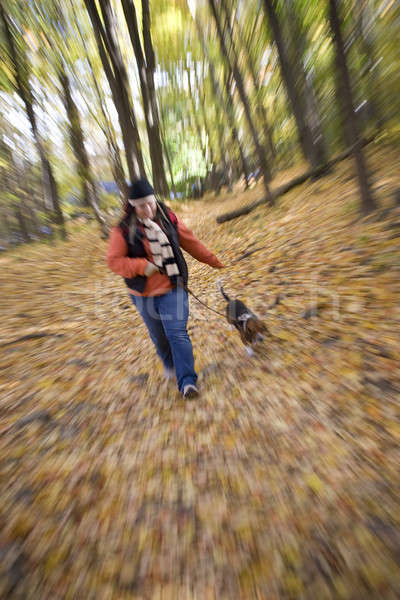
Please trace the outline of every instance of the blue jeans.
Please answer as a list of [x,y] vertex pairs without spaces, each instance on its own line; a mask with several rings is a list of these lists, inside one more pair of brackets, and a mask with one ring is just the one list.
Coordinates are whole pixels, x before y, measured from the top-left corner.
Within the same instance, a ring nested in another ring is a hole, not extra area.
[[188,384],[196,384],[197,375],[194,369],[194,361],[192,345],[186,327],[189,314],[188,292],[181,287],[177,287],[167,293],[159,296],[146,297],[129,295],[141,315],[156,349],[157,353],[161,359],[165,369],[170,370],[175,370],[179,390],[183,391],[184,386]]

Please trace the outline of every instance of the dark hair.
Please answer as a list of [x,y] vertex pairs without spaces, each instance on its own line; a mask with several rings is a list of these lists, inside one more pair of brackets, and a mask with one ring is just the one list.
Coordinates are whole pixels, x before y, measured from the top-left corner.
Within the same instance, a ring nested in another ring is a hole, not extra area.
[[118,223],[127,219],[128,219],[134,210],[134,206],[133,208],[129,203],[127,198],[125,196],[122,201],[121,206],[121,210],[120,215],[118,221]]

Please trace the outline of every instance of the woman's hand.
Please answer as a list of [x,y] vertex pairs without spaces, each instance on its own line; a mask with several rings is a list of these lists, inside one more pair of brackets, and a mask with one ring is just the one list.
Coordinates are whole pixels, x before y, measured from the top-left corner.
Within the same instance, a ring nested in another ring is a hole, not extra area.
[[155,264],[148,261],[148,263],[145,268],[144,271],[144,275],[147,277],[149,277],[155,273],[159,273],[160,271],[158,267]]

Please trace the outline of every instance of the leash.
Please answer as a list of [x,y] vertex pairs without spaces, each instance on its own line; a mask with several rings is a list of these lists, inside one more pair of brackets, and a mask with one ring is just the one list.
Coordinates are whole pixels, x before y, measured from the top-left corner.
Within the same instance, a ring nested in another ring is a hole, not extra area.
[[[226,319],[226,315],[210,307],[206,304],[195,294],[185,285],[182,285],[183,289],[189,293],[191,295],[201,304],[210,311],[211,311],[217,314],[223,318]],[[160,272],[166,275],[165,271],[162,267],[158,267]],[[156,264],[151,261],[148,261],[153,263],[151,264]]]
[[211,311],[217,314],[223,318],[225,319],[227,317],[224,314],[210,307],[201,300],[186,286],[185,287],[186,291],[190,294],[201,304],[210,311]]
[[[202,305],[210,311],[211,311],[217,314],[223,318],[226,319],[226,315],[212,308],[206,304],[195,294],[186,286],[184,284],[182,287],[191,295]],[[165,271],[162,267],[158,267],[159,271],[164,274],[166,275]],[[152,261],[148,261],[153,263],[151,264],[156,264]]]

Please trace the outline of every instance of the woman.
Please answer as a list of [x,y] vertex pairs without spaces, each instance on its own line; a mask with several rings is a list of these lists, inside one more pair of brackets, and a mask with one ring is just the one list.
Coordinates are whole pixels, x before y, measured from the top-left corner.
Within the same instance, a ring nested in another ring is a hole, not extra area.
[[188,293],[186,288],[188,279],[188,271],[181,247],[198,260],[215,268],[220,268],[224,266],[213,253],[206,248],[170,209],[155,198],[153,188],[146,179],[139,179],[130,186],[128,200],[124,207],[122,218],[118,225],[111,229],[107,253],[107,263],[110,269],[123,277],[130,293],[132,301],[141,315],[160,358],[163,364],[166,378],[176,377],[179,390],[185,399],[198,396],[197,377],[194,367],[193,349],[187,330],[187,323],[189,311]]

